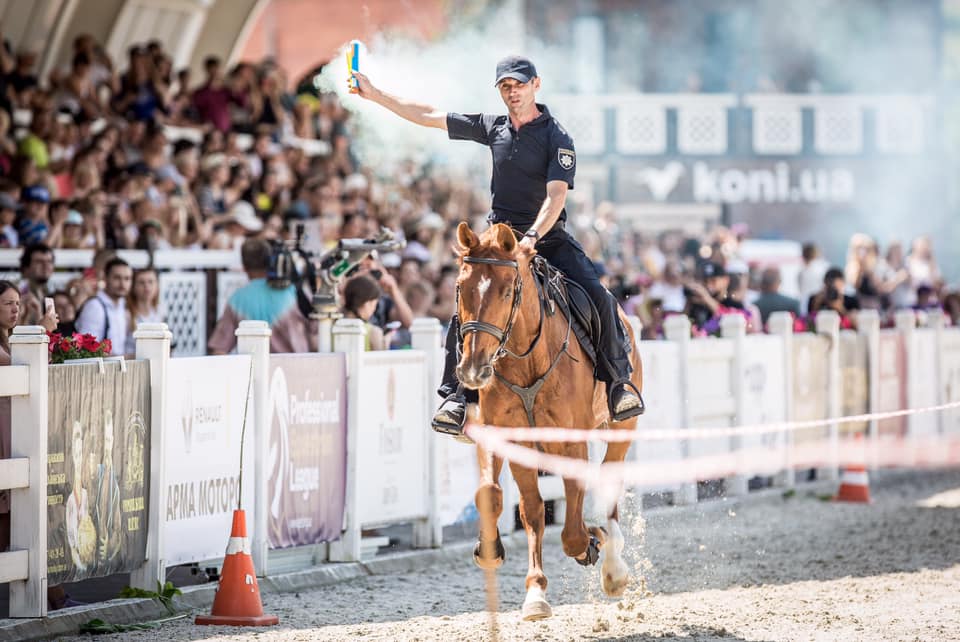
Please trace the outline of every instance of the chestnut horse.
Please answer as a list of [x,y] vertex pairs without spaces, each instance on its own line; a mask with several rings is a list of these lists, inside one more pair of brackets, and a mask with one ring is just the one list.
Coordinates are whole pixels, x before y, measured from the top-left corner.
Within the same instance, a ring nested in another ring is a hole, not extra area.
[[[634,430],[637,417],[610,424],[604,384],[595,380],[593,365],[569,330],[569,323],[561,314],[545,315],[530,264],[536,253],[520,247],[511,227],[496,223],[478,237],[466,223],[460,223],[457,232],[460,262],[458,311],[464,348],[456,371],[463,386],[479,391],[478,421],[486,426],[523,427],[532,425],[519,394],[510,387],[534,388],[542,378],[532,409],[534,425],[573,428],[595,428],[606,425],[611,429]],[[623,541],[616,498],[608,515],[606,529],[586,526],[583,519],[584,490],[576,480],[564,479],[566,510],[561,542],[565,553],[583,565],[595,564],[602,551],[601,577],[604,591],[613,597],[621,594],[629,581],[629,570],[621,556]],[[552,616],[546,597],[547,580],[542,565],[542,544],[545,521],[544,503],[538,489],[538,471],[509,463],[520,493],[519,511],[528,538],[528,569],[522,615],[528,621]],[[473,556],[481,569],[498,569],[505,557],[496,522],[502,510],[502,491],[498,481],[504,459],[478,446],[481,483],[475,497],[480,516],[480,534]],[[586,460],[588,455],[587,443],[522,443],[551,454]],[[620,312],[631,342],[632,380],[639,391],[642,386],[641,365],[631,327]],[[603,462],[623,462],[631,442],[609,442]]]

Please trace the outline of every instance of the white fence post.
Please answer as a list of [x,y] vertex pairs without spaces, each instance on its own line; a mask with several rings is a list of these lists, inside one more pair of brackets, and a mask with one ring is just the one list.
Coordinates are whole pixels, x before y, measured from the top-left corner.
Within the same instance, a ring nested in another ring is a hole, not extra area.
[[9,586],[9,617],[44,617],[47,613],[47,491],[48,417],[48,337],[41,326],[20,326],[14,328],[9,341],[11,349],[11,365],[28,365],[29,395],[11,397],[11,458],[25,457],[29,459],[29,487],[10,490],[11,512],[11,529],[10,550],[25,550],[29,551],[27,580],[10,581]]
[[150,457],[149,500],[147,523],[146,560],[140,568],[131,572],[130,586],[155,591],[158,583],[164,584],[166,567],[163,538],[166,506],[165,445],[167,373],[172,335],[165,323],[143,323],[138,326],[134,334],[136,345],[136,358],[149,361],[150,377],[151,413],[149,433]]
[[[936,394],[935,403],[942,404],[946,402],[944,387],[944,383],[941,379],[943,370],[942,366],[943,356],[943,342],[945,323],[946,323],[943,311],[938,309],[928,311],[928,327],[935,332],[935,364],[930,364],[933,368]],[[937,433],[941,435],[946,432],[947,413],[937,411]]]
[[[769,317],[768,326],[770,333],[781,337],[783,349],[784,379],[784,399],[786,407],[786,421],[792,421],[795,417],[793,405],[793,316],[788,312],[775,312]],[[796,477],[793,462],[794,431],[786,431],[782,436],[785,455],[784,470],[774,477],[774,482],[776,486],[787,488],[794,488],[796,481]]]
[[[689,346],[691,329],[689,319],[683,315],[672,315],[664,321],[664,331],[666,339],[677,343],[680,375],[680,387],[682,398],[680,417],[680,422],[684,429],[690,428],[691,413],[688,404],[689,366]],[[678,505],[692,504],[698,502],[698,492],[697,479],[682,483],[674,492],[674,503]],[[681,445],[681,451],[685,459],[690,456],[690,444],[687,439]]]
[[[443,360],[442,330],[439,321],[435,318],[416,318],[411,327],[411,345],[413,349],[424,352],[427,372],[424,390],[424,402],[426,409],[426,417],[431,417],[439,399],[435,393],[440,376]],[[439,501],[437,449],[437,439],[450,439],[440,435],[432,434],[428,440],[427,467],[427,486],[429,494],[428,505],[428,519],[415,522],[413,534],[413,546],[419,548],[438,547],[442,545],[442,525],[439,518]],[[430,430],[429,426],[422,426],[423,431]]]
[[359,389],[359,373],[362,357],[365,347],[365,334],[363,321],[356,319],[339,319],[333,326],[333,348],[335,352],[344,352],[346,356],[347,382],[347,464],[345,498],[344,533],[338,541],[331,542],[329,548],[330,561],[359,561],[361,554],[361,530],[359,522],[359,498],[357,472],[358,454],[357,421],[359,404],[364,402]]
[[[840,416],[841,402],[841,389],[839,357],[839,339],[840,317],[835,311],[827,310],[816,313],[815,324],[817,333],[828,338],[830,343],[828,353],[827,418],[836,418]],[[839,428],[837,423],[831,423],[829,427],[829,450],[828,465],[818,470],[817,479],[833,481],[837,480],[839,476]]]
[[[732,340],[734,344],[734,355],[731,367],[731,379],[736,407],[736,425],[742,425],[745,407],[745,378],[744,367],[746,332],[746,318],[740,314],[729,314],[721,317],[721,337]],[[728,496],[739,496],[748,494],[748,478],[740,462],[737,467],[737,473],[724,479],[724,494]],[[738,461],[742,462],[741,453],[743,439],[739,436],[730,436],[729,451],[737,457]]]
[[268,530],[269,499],[267,488],[267,467],[266,458],[269,452],[270,411],[269,404],[269,368],[271,331],[268,324],[263,321],[244,320],[235,331],[238,354],[249,354],[252,360],[251,407],[248,408],[246,426],[253,431],[253,438],[250,443],[254,453],[254,471],[246,471],[246,480],[252,480],[254,492],[253,522],[251,544],[251,554],[257,574],[264,577],[267,573],[268,551],[269,547]]
[[[879,313],[875,310],[862,310],[858,315],[858,323],[857,330],[859,334],[864,336],[866,343],[867,357],[868,413],[874,413],[879,410],[880,344],[880,322]],[[868,423],[867,434],[867,465],[871,471],[876,471],[878,467],[878,423],[875,419]]]
[[[898,310],[895,314],[895,324],[897,331],[901,333],[905,352],[906,381],[906,402],[907,408],[915,408],[916,398],[914,379],[918,377],[916,338],[916,314],[912,309]],[[913,465],[916,450],[913,443],[918,431],[914,425],[916,415],[906,416],[906,441],[907,445],[904,450],[904,465],[909,467]]]

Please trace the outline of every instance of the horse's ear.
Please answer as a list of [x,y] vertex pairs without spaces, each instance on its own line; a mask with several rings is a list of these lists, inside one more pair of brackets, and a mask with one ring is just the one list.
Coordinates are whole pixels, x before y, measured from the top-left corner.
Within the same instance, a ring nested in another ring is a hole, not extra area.
[[457,239],[461,250],[466,252],[476,247],[479,243],[479,238],[466,222],[460,222],[457,229]]
[[511,254],[515,251],[517,244],[516,236],[513,231],[509,226],[502,224],[497,224],[497,241],[500,247],[506,252]]

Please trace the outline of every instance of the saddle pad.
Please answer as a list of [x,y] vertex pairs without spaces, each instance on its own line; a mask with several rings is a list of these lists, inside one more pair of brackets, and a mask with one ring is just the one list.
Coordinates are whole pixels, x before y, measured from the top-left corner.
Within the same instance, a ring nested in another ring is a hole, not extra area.
[[586,291],[577,283],[569,279],[561,272],[538,256],[534,263],[534,275],[542,282],[542,291],[546,294],[548,301],[554,301],[564,317],[571,320],[572,330],[588,358],[596,365],[595,337],[599,337],[601,329],[600,318],[595,306]]

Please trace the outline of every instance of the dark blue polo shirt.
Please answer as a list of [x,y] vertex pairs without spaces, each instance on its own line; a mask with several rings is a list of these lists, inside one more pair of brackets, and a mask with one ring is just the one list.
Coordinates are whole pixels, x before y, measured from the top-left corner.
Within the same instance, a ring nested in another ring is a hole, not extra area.
[[[553,180],[563,180],[573,190],[576,165],[576,157],[572,138],[551,115],[546,105],[538,104],[541,115],[516,130],[507,115],[468,114],[447,113],[448,138],[456,140],[471,140],[490,147],[493,160],[493,170],[491,182],[492,207],[495,220],[509,223],[523,231],[533,223],[547,195],[546,184]],[[565,208],[561,213],[560,220],[566,220]]]

